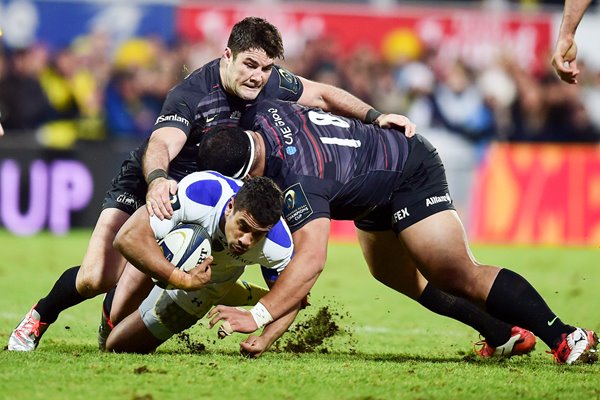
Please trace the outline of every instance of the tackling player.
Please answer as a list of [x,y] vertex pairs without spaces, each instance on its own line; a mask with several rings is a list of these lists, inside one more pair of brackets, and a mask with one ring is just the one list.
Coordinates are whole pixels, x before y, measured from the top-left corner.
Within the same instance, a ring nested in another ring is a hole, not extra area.
[[[521,276],[507,269],[478,263],[471,253],[463,226],[453,206],[442,162],[435,148],[421,135],[408,138],[378,127],[287,102],[265,100],[248,111],[245,125],[253,131],[244,131],[240,128],[225,128],[206,134],[199,149],[204,155],[199,167],[216,169],[225,174],[233,173],[251,161],[249,176],[270,176],[284,191],[284,215],[292,232],[296,251],[293,259],[279,280],[250,312],[220,305],[211,311],[211,324],[224,319],[237,332],[251,332],[291,309],[312,287],[325,265],[331,219],[354,220],[363,254],[373,275],[387,285],[415,299],[420,299],[432,285],[478,304],[494,317],[530,330],[547,344],[558,362],[569,364],[595,360],[598,338],[594,332],[565,324],[552,312],[538,292]],[[222,162],[223,149],[252,149],[237,161]]]
[[234,25],[222,56],[193,72],[169,93],[148,142],[131,153],[131,157],[122,164],[121,171],[113,180],[104,200],[101,212],[91,237],[81,265],[65,270],[48,294],[34,305],[9,336],[8,350],[21,351],[35,351],[43,334],[63,310],[110,290],[115,286],[127,262],[120,253],[113,248],[113,241],[118,230],[137,209],[145,204],[149,213],[162,218],[171,216],[170,195],[176,192],[177,181],[196,170],[197,145],[205,129],[221,124],[232,126],[238,125],[243,111],[252,104],[268,98],[276,98],[293,101],[361,119],[384,126],[399,126],[405,128],[405,135],[414,135],[415,126],[405,117],[394,114],[380,114],[365,103],[341,89],[301,78],[274,64],[276,58],[283,58],[283,43],[278,29],[263,18],[248,17]]
[[[170,337],[192,326],[228,293],[247,265],[260,264],[268,284],[272,285],[274,280],[289,262],[293,251],[291,235],[281,216],[282,196],[280,189],[268,178],[260,177],[249,180],[239,188],[242,183],[214,172],[198,172],[187,176],[179,184],[179,188],[173,199],[173,218],[161,220],[155,216],[150,218],[146,209],[142,206],[127,221],[116,236],[115,245],[130,263],[118,284],[126,287],[127,291],[117,291],[114,302],[121,302],[120,295],[127,296],[152,283],[150,275],[178,289],[168,290],[155,286],[139,308],[120,322],[113,320],[116,325],[108,337],[106,347],[107,351],[146,353],[153,351]],[[210,235],[213,255],[188,273],[176,268],[164,258],[156,239],[161,239],[180,223],[193,223],[203,226]],[[260,355],[288,328],[299,309],[295,306],[290,313],[268,325],[259,337],[252,336],[242,343],[242,350],[254,356]]]

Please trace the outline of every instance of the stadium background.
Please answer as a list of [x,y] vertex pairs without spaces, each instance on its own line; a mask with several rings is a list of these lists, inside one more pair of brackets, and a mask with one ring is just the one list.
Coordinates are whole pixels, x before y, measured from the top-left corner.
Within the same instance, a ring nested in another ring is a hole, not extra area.
[[[482,243],[511,243],[597,245],[600,241],[600,53],[596,42],[600,34],[600,21],[595,2],[584,19],[577,34],[582,71],[581,84],[574,86],[560,83],[549,68],[549,57],[560,21],[562,2],[510,1],[495,0],[455,3],[374,1],[322,2],[262,1],[228,2],[134,1],[126,2],[0,0],[0,25],[3,30],[0,60],[0,109],[6,134],[0,141],[0,225],[17,235],[32,235],[44,229],[62,235],[74,227],[91,227],[96,219],[103,194],[127,153],[148,136],[166,91],[193,69],[220,55],[232,24],[247,15],[263,16],[281,28],[287,57],[281,63],[299,75],[343,87],[383,111],[406,114],[418,124],[418,131],[430,138],[439,149],[447,167],[452,193],[473,240]],[[333,238],[353,240],[352,224],[336,223]]]

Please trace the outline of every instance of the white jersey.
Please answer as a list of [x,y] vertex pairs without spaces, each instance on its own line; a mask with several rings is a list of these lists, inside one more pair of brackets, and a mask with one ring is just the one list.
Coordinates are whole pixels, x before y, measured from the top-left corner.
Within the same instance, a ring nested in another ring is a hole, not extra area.
[[171,200],[174,211],[172,218],[161,220],[154,216],[150,218],[151,226],[157,239],[162,239],[175,227],[181,223],[193,223],[203,226],[208,232],[211,238],[212,256],[213,256],[211,282],[200,290],[188,293],[182,290],[168,290],[169,296],[188,312],[195,315],[206,312],[201,305],[209,303],[217,304],[218,300],[225,295],[231,286],[242,274],[246,265],[258,264],[277,273],[282,271],[290,261],[293,251],[292,235],[283,219],[273,226],[264,238],[244,254],[237,255],[229,251],[225,235],[218,225],[230,200],[244,183],[212,171],[190,173],[178,183],[178,190]]

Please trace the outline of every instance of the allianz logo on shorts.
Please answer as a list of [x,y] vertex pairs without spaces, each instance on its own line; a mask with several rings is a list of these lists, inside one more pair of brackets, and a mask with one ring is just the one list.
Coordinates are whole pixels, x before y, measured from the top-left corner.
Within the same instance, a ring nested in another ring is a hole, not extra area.
[[450,197],[449,193],[447,193],[443,196],[433,196],[429,198],[426,199],[426,207],[440,203],[444,202],[451,203],[452,201],[451,197]]

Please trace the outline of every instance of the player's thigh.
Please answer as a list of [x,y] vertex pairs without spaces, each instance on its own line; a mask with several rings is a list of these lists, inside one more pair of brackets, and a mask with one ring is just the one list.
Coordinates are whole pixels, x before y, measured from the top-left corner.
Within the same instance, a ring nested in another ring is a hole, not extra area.
[[[152,334],[157,339],[164,341],[177,334],[193,326],[212,306],[208,290],[201,290],[193,292],[187,292],[179,290],[170,291],[154,286],[149,294],[139,307],[138,312],[141,316],[146,327]],[[186,303],[187,310],[177,302]],[[197,310],[198,314],[191,314]],[[174,301],[174,296],[179,301]],[[189,309],[193,307],[193,311]]]
[[141,303],[148,295],[154,286],[151,278],[139,270],[128,262],[118,282],[113,300],[110,317],[111,321],[116,325],[127,316],[137,310]]
[[402,230],[400,236],[425,277],[436,286],[451,293],[479,299],[485,298],[498,271],[497,267],[482,266],[476,261],[470,249],[465,230],[455,210],[446,210],[431,215]]
[[90,239],[88,245],[82,264],[77,277],[77,289],[83,295],[87,294],[91,296],[106,292],[115,285],[125,265],[125,259],[113,246],[113,241],[118,231],[129,217],[129,214],[116,208],[107,208],[102,211],[99,217]]
[[112,352],[148,353],[154,351],[164,340],[159,339],[152,335],[152,334],[145,325],[139,312],[136,310],[115,326],[108,337],[106,347],[107,351]]
[[418,270],[416,264],[401,239],[397,238],[395,234],[392,230],[379,231],[368,231],[357,229],[357,234],[360,246],[370,271],[373,276],[379,281],[389,287],[414,299],[418,299],[427,283],[425,279]]

